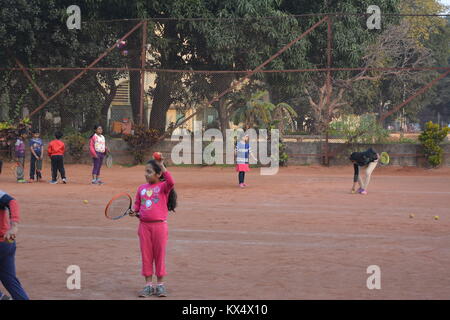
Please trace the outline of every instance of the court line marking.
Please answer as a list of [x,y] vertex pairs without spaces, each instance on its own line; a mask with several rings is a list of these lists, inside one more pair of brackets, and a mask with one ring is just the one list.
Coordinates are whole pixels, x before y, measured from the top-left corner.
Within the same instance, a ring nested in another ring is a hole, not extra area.
[[[176,233],[196,233],[242,235],[261,235],[284,236],[298,236],[311,237],[334,238],[342,239],[343,238],[355,238],[378,239],[385,239],[418,240],[422,239],[439,240],[450,238],[450,235],[434,236],[425,235],[417,236],[386,235],[366,234],[329,233],[321,232],[286,232],[264,231],[250,231],[228,230],[215,230],[193,229],[169,229],[169,233],[175,232]],[[57,226],[59,225],[52,226],[35,224],[33,225],[22,224],[21,228],[31,228],[60,230],[82,230],[119,231],[133,231],[137,233],[137,228],[125,227],[112,227],[90,226]]]
[[[320,248],[325,249],[334,248],[338,248],[350,250],[359,249],[365,249],[387,247],[392,250],[396,249],[404,251],[427,251],[435,249],[434,247],[426,246],[416,247],[418,246],[406,247],[398,245],[386,244],[382,244],[360,245],[354,244],[350,247],[346,244],[341,244],[341,245],[334,243],[330,244],[306,243],[279,242],[238,240],[197,240],[177,239],[173,239],[168,241],[170,246],[170,243],[193,244],[220,245],[235,245],[258,246],[287,247],[304,248]],[[20,236],[25,239],[36,239],[53,240],[57,239],[68,240],[102,241],[131,241],[138,242],[139,240],[137,236],[135,238],[127,237],[110,237],[88,236],[59,236],[37,235],[28,235],[24,236]]]

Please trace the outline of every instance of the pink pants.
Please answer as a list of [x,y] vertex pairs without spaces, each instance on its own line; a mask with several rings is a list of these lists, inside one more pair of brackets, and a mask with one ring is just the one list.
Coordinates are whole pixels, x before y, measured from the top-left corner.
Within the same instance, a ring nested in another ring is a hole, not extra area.
[[[168,238],[168,227],[167,222],[160,222],[150,223],[140,222],[138,232],[142,257],[142,275],[146,277],[152,276],[154,274],[158,277],[166,276],[165,264],[166,246]],[[154,273],[153,263],[155,264],[155,271]]]

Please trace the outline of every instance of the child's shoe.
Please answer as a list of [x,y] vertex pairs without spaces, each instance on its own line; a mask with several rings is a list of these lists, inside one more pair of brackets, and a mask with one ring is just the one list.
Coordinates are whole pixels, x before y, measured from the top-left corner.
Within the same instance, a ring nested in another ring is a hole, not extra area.
[[154,290],[153,286],[145,286],[143,290],[139,293],[139,297],[146,298],[146,297],[150,297],[154,294]]
[[19,179],[21,180],[17,180],[17,183],[28,183],[28,181],[24,179]]
[[163,284],[159,284],[159,286],[158,284],[155,291],[155,295],[159,297],[166,297],[167,295],[165,287]]
[[63,184],[67,184],[67,182],[66,178],[63,178],[62,180]]
[[56,184],[59,182],[55,181],[53,181],[53,180],[48,183],[52,184]]
[[13,299],[9,296],[5,294],[1,293],[0,294],[0,300],[11,300]]
[[241,183],[240,182],[239,187],[243,188],[245,186],[243,185],[245,184]]
[[365,195],[367,195],[368,194],[366,190],[363,189],[360,193],[360,194]]

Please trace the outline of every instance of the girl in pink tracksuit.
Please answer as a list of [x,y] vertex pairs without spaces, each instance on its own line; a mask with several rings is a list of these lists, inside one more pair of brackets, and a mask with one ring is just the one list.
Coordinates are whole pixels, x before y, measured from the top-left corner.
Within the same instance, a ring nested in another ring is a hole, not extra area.
[[100,172],[104,157],[108,151],[105,138],[102,134],[103,131],[101,125],[95,125],[94,128],[94,133],[90,139],[90,153],[93,160],[92,180],[92,184],[104,184],[100,179]]
[[[171,175],[166,169],[161,158],[161,161],[153,160],[149,161],[145,169],[145,176],[147,183],[140,186],[137,191],[133,210],[135,215],[139,217],[140,221],[138,232],[142,258],[142,274],[145,278],[146,284],[139,297],[148,297],[154,294],[160,297],[166,296],[166,292],[163,280],[166,273],[165,264],[166,246],[168,238],[168,228],[167,223],[168,211],[174,211],[176,204],[176,194],[174,188],[174,181]],[[152,278],[155,273],[157,280],[156,288],[152,282]]]

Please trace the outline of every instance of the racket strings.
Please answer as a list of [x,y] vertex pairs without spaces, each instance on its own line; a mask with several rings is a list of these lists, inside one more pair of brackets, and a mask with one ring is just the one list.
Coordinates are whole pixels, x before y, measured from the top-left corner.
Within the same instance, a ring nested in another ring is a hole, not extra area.
[[113,219],[118,218],[126,214],[131,205],[131,201],[129,197],[125,195],[122,195],[112,200],[108,206],[106,210],[106,214],[109,218]]

